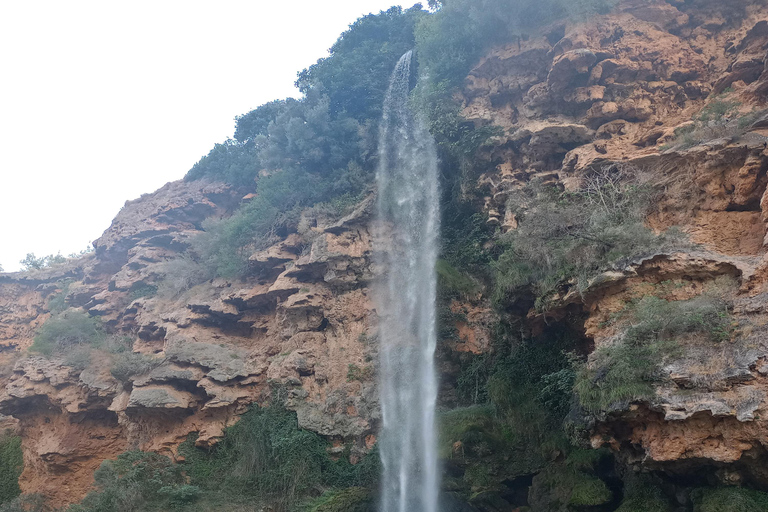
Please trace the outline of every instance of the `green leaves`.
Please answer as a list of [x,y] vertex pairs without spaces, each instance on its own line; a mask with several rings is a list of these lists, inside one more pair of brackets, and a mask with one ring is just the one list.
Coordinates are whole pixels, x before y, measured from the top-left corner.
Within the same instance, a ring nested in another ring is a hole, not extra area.
[[104,340],[106,335],[99,319],[95,318],[80,310],[70,309],[48,319],[38,330],[30,349],[45,355],[51,355],[55,352],[59,352],[73,348],[80,345],[94,345]]

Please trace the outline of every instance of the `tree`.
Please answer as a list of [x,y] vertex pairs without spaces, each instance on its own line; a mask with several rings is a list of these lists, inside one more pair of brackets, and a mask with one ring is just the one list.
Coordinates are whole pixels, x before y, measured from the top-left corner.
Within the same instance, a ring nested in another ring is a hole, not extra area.
[[51,254],[43,257],[36,257],[34,253],[28,253],[24,259],[20,261],[24,271],[43,269],[66,262],[67,258],[58,253],[55,255]]

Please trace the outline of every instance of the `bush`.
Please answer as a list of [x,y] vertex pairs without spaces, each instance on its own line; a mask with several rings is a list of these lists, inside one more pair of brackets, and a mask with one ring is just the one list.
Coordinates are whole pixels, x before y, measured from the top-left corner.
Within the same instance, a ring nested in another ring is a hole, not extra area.
[[73,280],[69,279],[66,279],[56,284],[59,289],[48,301],[48,308],[51,313],[56,314],[61,313],[69,307],[66,302],[66,298],[69,292]]
[[69,366],[78,371],[82,371],[90,365],[92,354],[92,348],[89,346],[77,346],[66,351],[64,355],[63,365]]
[[180,510],[197,499],[201,491],[196,487],[187,483],[180,466],[173,463],[169,458],[151,452],[130,451],[122,454],[115,460],[104,461],[94,475],[96,490],[89,493],[79,505],[69,506],[68,512],[127,512],[140,510],[145,512],[175,510]]
[[372,509],[373,501],[370,489],[358,487],[351,487],[346,489],[329,491],[301,507],[301,512],[368,512]]
[[45,500],[43,496],[36,494],[24,494],[4,504],[0,505],[0,512],[50,512],[50,508],[45,505]]
[[80,310],[70,309],[48,319],[38,330],[30,349],[45,355],[49,356],[57,352],[68,350],[80,345],[97,345],[104,340],[106,336],[100,320]]
[[649,480],[642,477],[635,477],[629,476],[625,478],[625,490],[623,499],[619,507],[615,512],[672,512],[673,508],[668,499],[666,498],[658,487],[653,485]]
[[372,367],[368,366],[362,367],[362,368],[354,364],[349,364],[348,367],[347,378],[347,382],[358,381],[362,382],[371,380],[374,375],[374,371]]
[[208,220],[203,225],[205,232],[193,240],[193,250],[198,256],[206,274],[227,277],[237,277],[246,274],[248,269],[248,257],[256,251],[263,249],[276,242],[288,232],[297,228],[301,210],[306,207],[344,197],[358,197],[367,186],[372,175],[357,164],[351,163],[345,168],[335,170],[324,176],[316,172],[297,168],[286,169],[259,180],[257,197],[237,210],[231,217],[221,220]]
[[[163,263],[161,267],[162,275],[162,279],[159,283],[157,293],[162,297],[168,299],[173,299],[177,297],[187,290],[212,278],[213,274],[210,270],[187,254]],[[202,243],[202,239],[197,242]]]
[[443,295],[465,297],[478,293],[480,289],[479,283],[467,274],[460,271],[445,260],[439,259],[436,263],[436,271],[438,278],[438,284]]
[[624,328],[620,337],[613,345],[600,348],[595,352],[590,366],[581,366],[576,380],[575,389],[583,407],[592,412],[604,410],[627,401],[650,399],[654,394],[655,385],[665,378],[661,371],[664,361],[679,354],[680,350],[679,340],[687,336],[696,336],[712,343],[718,343],[728,339],[731,334],[731,319],[726,303],[721,299],[703,295],[684,301],[669,301],[653,296],[646,296],[629,304],[615,320]]
[[137,299],[155,296],[159,288],[154,285],[146,284],[139,282],[132,285],[129,291],[129,300],[132,302]]
[[266,408],[254,407],[242,416],[236,424],[227,429],[221,442],[209,451],[195,448],[192,438],[179,449],[185,460],[185,469],[193,484],[200,486],[206,494],[251,497],[251,501],[270,506],[277,511],[287,511],[312,494],[316,495],[329,488],[372,487],[377,480],[380,469],[377,455],[371,453],[354,466],[344,457],[334,462],[327,453],[328,443],[317,434],[299,428],[295,413],[274,405]]
[[37,270],[54,266],[66,262],[67,258],[61,255],[60,253],[55,255],[52,254],[44,257],[37,257],[32,253],[28,253],[24,259],[20,261],[23,270],[27,271],[32,270]]
[[679,232],[671,231],[657,235],[643,224],[652,196],[651,190],[638,184],[637,169],[621,166],[611,166],[594,171],[586,177],[582,188],[574,192],[562,192],[558,189],[534,183],[521,191],[518,197],[511,198],[507,208],[516,209],[521,225],[501,238],[503,252],[493,266],[496,280],[493,298],[498,305],[517,299],[523,294],[533,292],[539,309],[545,308],[548,296],[565,283],[584,289],[591,278],[621,261],[664,250],[688,246]]
[[[0,503],[8,503],[15,499],[21,492],[18,482],[20,476],[23,468],[23,459],[21,445],[21,438],[12,434],[11,432],[7,431],[0,438]],[[5,509],[0,508],[0,511]]]
[[738,110],[741,105],[740,101],[731,101],[724,99],[724,95],[719,95],[700,111],[699,115],[694,118],[693,122],[676,129],[674,133],[675,138],[670,142],[659,147],[660,151],[665,151],[670,149],[679,150],[685,150],[705,142],[721,138],[733,139],[742,135],[748,131],[756,120],[765,115],[766,110],[754,110],[747,114],[740,114]]
[[693,496],[694,508],[694,512],[762,512],[768,509],[768,493],[737,487],[723,487],[712,489],[701,489],[694,491]]

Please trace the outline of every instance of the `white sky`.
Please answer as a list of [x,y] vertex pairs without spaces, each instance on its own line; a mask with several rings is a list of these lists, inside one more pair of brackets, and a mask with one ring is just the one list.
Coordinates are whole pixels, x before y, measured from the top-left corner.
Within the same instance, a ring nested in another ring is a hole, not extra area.
[[171,180],[181,179],[187,170],[217,143],[234,134],[234,117],[273,99],[299,95],[293,84],[297,72],[324,56],[337,37],[359,16],[388,8],[398,0],[294,0],[290,2],[259,0],[123,0],[6,0],[0,1],[0,264],[8,272],[19,268],[18,262],[28,251],[40,256],[61,251],[63,255],[79,251],[101,235],[125,201],[154,190]]

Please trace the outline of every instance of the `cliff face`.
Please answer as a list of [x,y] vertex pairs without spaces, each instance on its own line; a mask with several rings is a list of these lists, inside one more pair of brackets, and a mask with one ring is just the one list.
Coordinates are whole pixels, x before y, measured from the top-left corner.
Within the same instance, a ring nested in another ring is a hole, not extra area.
[[[297,413],[300,426],[330,438],[339,453],[347,449],[353,462],[373,447],[380,418],[375,382],[376,320],[369,289],[373,274],[371,258],[371,197],[358,205],[352,213],[339,219],[305,218],[305,224],[313,226],[301,235],[296,233],[250,258],[251,279],[244,281],[211,280],[187,289],[183,282],[191,277],[181,255],[205,218],[226,214],[239,200],[222,184],[175,182],[126,205],[103,236],[94,242],[95,253],[57,268],[0,276],[2,342],[5,365],[5,388],[0,400],[0,411],[17,419],[23,445],[25,466],[20,482],[23,491],[45,494],[54,505],[80,500],[89,489],[98,464],[132,448],[172,455],[190,433],[197,433],[197,446],[210,446],[253,402],[266,405],[276,397]],[[84,370],[75,369],[65,358],[20,355],[31,345],[35,329],[49,317],[48,300],[64,292],[68,306],[79,307],[100,318],[108,328],[130,338],[133,352],[154,358],[152,366],[122,382],[110,373],[114,356],[97,350]],[[474,347],[485,336],[483,325],[468,321],[461,324],[462,338]],[[164,281],[173,283],[175,290],[153,292]]]
[[[465,115],[477,124],[496,124],[505,128],[485,157],[499,165],[481,178],[490,222],[505,230],[517,229],[518,221],[506,202],[513,192],[533,179],[575,190],[592,171],[618,165],[636,170],[659,191],[649,222],[657,230],[679,225],[698,247],[685,251],[663,252],[635,261],[593,279],[585,289],[562,287],[545,313],[532,310],[527,317],[536,330],[576,312],[584,318],[583,332],[596,349],[613,346],[619,336],[611,320],[634,298],[654,293],[668,301],[688,300],[727,280],[727,297],[732,304],[733,334],[727,343],[713,343],[694,338],[685,340],[682,354],[664,362],[664,378],[650,400],[619,404],[587,421],[593,447],[608,446],[626,462],[644,469],[658,469],[677,475],[715,475],[720,481],[768,484],[765,466],[768,396],[766,392],[766,266],[765,251],[768,155],[764,106],[768,84],[768,13],[762,4],[701,2],[626,2],[610,15],[598,17],[584,24],[552,27],[550,33],[493,51],[472,71],[464,89]],[[731,123],[710,121],[694,131],[693,120],[724,104]],[[696,139],[682,145],[680,136],[691,129]]]
[[[655,230],[680,225],[699,246],[688,251],[654,254],[597,277],[585,290],[562,288],[545,314],[531,309],[525,321],[535,330],[576,311],[583,320],[582,333],[597,349],[615,342],[616,334],[609,321],[631,298],[663,284],[668,301],[687,300],[726,278],[735,326],[731,340],[717,345],[690,339],[682,355],[665,364],[666,378],[652,399],[619,405],[587,420],[593,447],[608,446],[627,464],[685,475],[705,467],[723,481],[747,480],[767,487],[768,405],[768,261],[765,257],[768,122],[761,110],[768,93],[768,11],[758,3],[629,1],[610,14],[582,23],[552,26],[543,34],[492,51],[473,69],[463,88],[464,116],[478,125],[494,124],[505,129],[479,157],[493,162],[495,170],[480,177],[489,223],[506,232],[519,224],[507,201],[514,191],[535,178],[573,190],[591,170],[618,163],[640,170],[661,192],[649,221]],[[125,206],[88,256],[48,270],[0,275],[0,360],[4,390],[0,398],[0,412],[17,418],[24,451],[23,491],[44,493],[55,505],[79,500],[88,490],[99,463],[131,448],[173,455],[179,444],[196,431],[199,446],[211,445],[253,401],[264,405],[277,396],[296,412],[301,426],[331,438],[340,453],[348,447],[353,461],[374,446],[380,416],[376,392],[376,316],[369,292],[376,269],[371,259],[372,197],[341,219],[305,213],[303,230],[250,257],[250,277],[245,280],[214,279],[195,286],[183,254],[205,219],[228,215],[243,199],[222,183],[174,182]],[[130,338],[132,351],[151,357],[152,364],[121,382],[111,374],[114,356],[98,350],[84,370],[62,359],[26,355],[35,331],[50,315],[49,301],[63,292],[67,304],[99,317],[110,330]],[[489,308],[482,298],[472,304],[452,303],[451,309],[466,312],[456,324],[457,338],[441,342],[442,371],[454,372],[454,354],[490,350]],[[732,105],[728,115],[748,120],[734,127],[708,126],[701,142],[684,150],[677,142],[682,129],[717,100]],[[451,403],[451,386],[445,385],[443,401]]]

